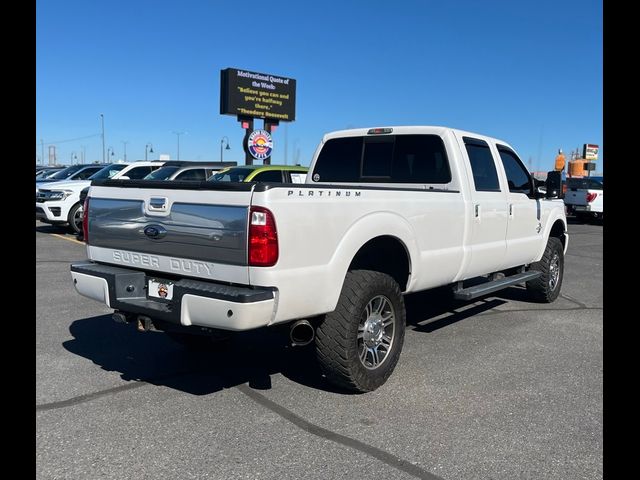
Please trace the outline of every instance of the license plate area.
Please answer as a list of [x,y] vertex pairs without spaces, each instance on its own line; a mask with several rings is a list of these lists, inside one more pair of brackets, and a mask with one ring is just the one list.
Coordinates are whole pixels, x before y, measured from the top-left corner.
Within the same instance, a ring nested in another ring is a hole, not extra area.
[[172,282],[160,279],[154,278],[148,278],[147,291],[148,297],[156,299],[164,300],[168,301],[173,299],[173,293],[174,285]]

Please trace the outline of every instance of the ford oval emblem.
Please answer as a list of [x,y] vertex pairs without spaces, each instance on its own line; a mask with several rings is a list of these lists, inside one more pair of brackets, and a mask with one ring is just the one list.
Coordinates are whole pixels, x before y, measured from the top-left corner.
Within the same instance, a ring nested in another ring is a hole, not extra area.
[[167,231],[165,228],[159,225],[150,225],[145,227],[143,231],[146,236],[152,239],[158,239],[162,238],[166,235]]

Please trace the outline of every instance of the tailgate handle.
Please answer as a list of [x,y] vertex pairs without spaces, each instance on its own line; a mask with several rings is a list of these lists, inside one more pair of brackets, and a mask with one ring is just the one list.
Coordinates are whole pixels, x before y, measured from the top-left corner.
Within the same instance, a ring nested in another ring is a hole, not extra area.
[[149,210],[158,211],[166,211],[167,205],[167,198],[165,197],[151,197],[149,201]]

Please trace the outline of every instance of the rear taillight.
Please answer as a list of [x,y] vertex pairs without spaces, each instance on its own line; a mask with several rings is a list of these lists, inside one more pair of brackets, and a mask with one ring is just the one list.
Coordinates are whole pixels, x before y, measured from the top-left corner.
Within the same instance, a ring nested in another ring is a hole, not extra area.
[[88,235],[88,229],[89,207],[89,203],[90,197],[86,196],[83,207],[83,217],[82,221],[83,235],[83,239],[85,243],[88,243],[89,236]]
[[596,193],[592,193],[588,192],[586,195],[586,199],[587,203],[589,203],[593,202],[596,198],[598,194]]
[[277,232],[274,217],[271,211],[262,207],[251,207],[249,215],[248,257],[250,266],[259,266],[263,267],[272,266],[278,261],[279,254]]

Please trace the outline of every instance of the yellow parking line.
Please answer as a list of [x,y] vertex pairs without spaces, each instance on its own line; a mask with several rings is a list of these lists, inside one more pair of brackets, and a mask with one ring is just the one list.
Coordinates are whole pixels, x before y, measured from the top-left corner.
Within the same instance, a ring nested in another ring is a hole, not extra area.
[[68,237],[63,235],[57,234],[51,234],[51,235],[65,240],[83,245],[85,245],[85,243]]

